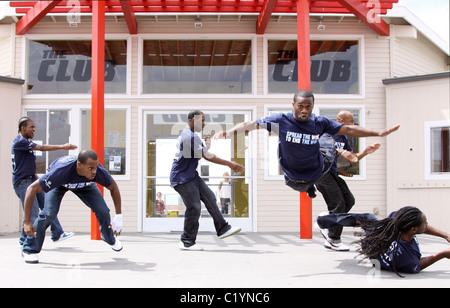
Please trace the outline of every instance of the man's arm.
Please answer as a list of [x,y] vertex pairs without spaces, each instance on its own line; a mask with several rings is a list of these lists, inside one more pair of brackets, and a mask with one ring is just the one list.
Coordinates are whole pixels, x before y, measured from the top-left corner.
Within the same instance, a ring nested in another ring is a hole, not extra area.
[[450,248],[448,248],[434,255],[426,257],[422,257],[420,260],[420,269],[422,270],[440,260],[445,258],[450,259]]
[[426,234],[435,236],[440,237],[446,240],[450,243],[450,234],[440,230],[430,225],[428,225],[424,233]]
[[245,122],[238,124],[234,127],[226,131],[219,132],[214,135],[214,139],[226,139],[231,137],[235,133],[240,134],[238,133],[243,133],[255,130],[255,129],[259,129],[259,125],[254,121],[247,121],[249,122]]
[[28,235],[35,237],[36,237],[36,234],[33,226],[33,222],[31,222],[31,213],[34,200],[35,197],[37,193],[42,192],[43,190],[39,182],[39,180],[36,180],[27,188],[24,200],[24,232]]
[[106,187],[110,192],[114,205],[116,214],[114,219],[111,223],[110,228],[114,229],[113,230],[114,235],[119,236],[121,233],[123,226],[122,212],[121,205],[121,196],[119,188],[117,184],[113,178],[111,178],[112,182],[110,186]]
[[236,172],[236,173],[240,173],[245,171],[245,167],[241,165],[234,162],[225,160],[218,157],[212,153],[210,152],[206,152],[204,153],[203,154],[203,158],[213,163],[227,166],[232,170]]
[[31,150],[46,151],[67,150],[74,150],[78,148],[76,145],[73,145],[69,143],[66,143],[62,145],[40,145],[36,144],[36,146]]
[[342,125],[342,126],[337,134],[340,135],[345,135],[355,137],[384,137],[399,129],[400,125],[397,125],[389,129],[384,129],[380,131],[378,131],[363,127],[356,125]]

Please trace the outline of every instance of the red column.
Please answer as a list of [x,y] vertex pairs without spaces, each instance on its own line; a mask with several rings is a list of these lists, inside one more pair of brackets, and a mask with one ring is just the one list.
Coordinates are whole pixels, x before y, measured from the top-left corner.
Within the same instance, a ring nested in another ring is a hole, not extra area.
[[[304,89],[311,90],[310,56],[310,29],[309,6],[309,0],[297,0],[297,32],[298,66],[298,90]],[[300,195],[300,239],[312,239],[312,199],[303,191]]]
[[[99,163],[103,165],[104,161],[104,86],[105,64],[105,0],[99,1],[92,1],[93,8],[92,19],[92,87],[91,91],[92,95],[91,130],[91,147],[98,154]],[[100,240],[101,238],[99,228],[99,224],[93,212],[91,212],[91,240]],[[103,195],[103,186],[98,185],[101,192]]]

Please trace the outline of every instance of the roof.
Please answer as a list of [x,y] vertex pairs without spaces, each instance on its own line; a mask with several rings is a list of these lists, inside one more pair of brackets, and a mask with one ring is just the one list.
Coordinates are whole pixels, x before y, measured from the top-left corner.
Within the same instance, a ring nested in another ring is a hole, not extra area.
[[[218,14],[228,13],[235,14],[257,14],[258,18],[256,26],[256,34],[263,34],[272,14],[288,13],[286,14],[297,14],[298,3],[306,0],[164,0],[160,1],[148,0],[133,1],[125,0],[114,1],[110,0],[105,0],[105,14],[124,14],[131,34],[137,34],[136,14],[161,14],[211,13]],[[322,14],[349,14],[354,15],[364,22],[380,35],[389,35],[389,26],[378,16],[386,14],[399,0],[309,0],[309,14],[317,13]],[[18,16],[24,15],[17,24],[16,34],[21,35],[26,34],[33,26],[47,14],[66,14],[70,12],[80,14],[92,14],[92,1],[70,1],[55,0],[51,1],[11,1],[10,5],[15,11]],[[77,8],[73,3],[80,4]]]

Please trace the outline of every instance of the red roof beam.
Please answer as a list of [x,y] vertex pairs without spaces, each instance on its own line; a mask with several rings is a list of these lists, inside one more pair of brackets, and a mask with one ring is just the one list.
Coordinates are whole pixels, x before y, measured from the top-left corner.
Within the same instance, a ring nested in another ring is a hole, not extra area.
[[380,35],[383,36],[389,36],[390,31],[389,30],[389,25],[382,20],[380,16],[377,15],[376,7],[376,3],[380,2],[375,2],[375,8],[369,8],[360,0],[338,0],[342,5],[358,18]]
[[16,26],[16,35],[23,35],[25,34],[44,17],[62,0],[55,0],[53,1],[40,1],[36,2],[32,8],[27,11],[26,15],[22,17],[19,21]]
[[258,17],[256,27],[256,34],[264,34],[266,28],[268,24],[273,11],[277,3],[277,0],[266,0],[264,4]]
[[128,0],[122,0],[121,2],[120,0],[121,7],[124,14],[125,19],[129,29],[129,34],[133,35],[138,33],[137,28],[137,23],[133,8]]

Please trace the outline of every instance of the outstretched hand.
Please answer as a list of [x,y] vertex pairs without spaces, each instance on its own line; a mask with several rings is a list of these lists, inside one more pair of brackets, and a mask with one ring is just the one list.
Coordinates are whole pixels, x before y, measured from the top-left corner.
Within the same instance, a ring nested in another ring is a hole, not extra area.
[[389,129],[387,129],[387,128],[381,131],[380,131],[379,135],[380,137],[384,137],[392,133],[393,132],[397,131],[399,129],[400,125],[397,125]]

